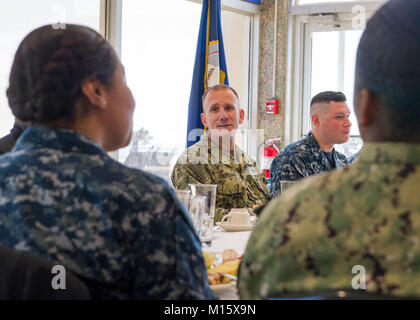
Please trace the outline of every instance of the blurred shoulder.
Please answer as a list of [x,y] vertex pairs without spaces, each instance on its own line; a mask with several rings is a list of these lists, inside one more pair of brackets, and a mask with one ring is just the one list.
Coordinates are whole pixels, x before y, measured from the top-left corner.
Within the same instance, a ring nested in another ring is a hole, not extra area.
[[290,187],[279,197],[274,198],[266,207],[261,216],[272,216],[269,220],[274,219],[273,216],[277,216],[282,213],[294,210],[297,212],[302,211],[302,207],[305,207],[304,217],[323,211],[326,204],[331,201],[331,194],[335,197],[344,197],[347,189],[354,188],[348,181],[352,181],[351,176],[357,175],[358,169],[353,167],[345,167],[339,170],[335,170],[321,173],[316,175],[310,176],[300,180]]

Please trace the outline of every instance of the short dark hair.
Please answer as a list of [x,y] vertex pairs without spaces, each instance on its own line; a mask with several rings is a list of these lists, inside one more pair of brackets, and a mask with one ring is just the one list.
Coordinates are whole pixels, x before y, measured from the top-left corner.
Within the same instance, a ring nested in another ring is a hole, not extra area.
[[23,121],[30,121],[36,123],[46,123],[58,120],[73,121],[75,114],[75,103],[82,95],[81,86],[84,79],[95,78],[107,85],[111,84],[117,62],[114,51],[108,42],[98,33],[94,30],[85,26],[66,24],[64,29],[54,29],[50,24],[34,30],[26,36],[19,46],[12,65],[9,81],[9,87],[6,92],[13,114]]
[[346,98],[344,94],[342,92],[336,91],[325,91],[319,93],[312,98],[311,102],[311,106],[316,103],[328,103],[332,101],[337,102],[346,102]]
[[207,89],[202,96],[202,103],[204,103],[205,98],[210,91],[231,90],[233,92],[236,97],[239,103],[239,97],[236,91],[231,87],[227,85],[223,84],[219,84],[214,86],[213,86]]
[[397,139],[409,135],[417,135],[420,127],[420,102],[419,98],[420,86],[420,65],[418,61],[420,56],[420,29],[419,25],[420,17],[420,0],[390,0],[379,9],[369,21],[359,43],[356,61],[356,90],[366,89],[380,99],[386,108],[389,126],[393,128],[394,133],[400,135]]

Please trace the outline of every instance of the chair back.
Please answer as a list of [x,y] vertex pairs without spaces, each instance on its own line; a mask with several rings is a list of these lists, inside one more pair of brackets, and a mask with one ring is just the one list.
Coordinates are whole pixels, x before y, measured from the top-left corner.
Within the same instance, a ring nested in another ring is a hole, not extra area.
[[54,289],[52,283],[53,278],[59,274],[52,273],[53,268],[56,264],[44,258],[21,251],[14,250],[0,246],[0,300],[85,300],[90,299],[89,291],[83,282],[70,272],[65,269],[65,289]]

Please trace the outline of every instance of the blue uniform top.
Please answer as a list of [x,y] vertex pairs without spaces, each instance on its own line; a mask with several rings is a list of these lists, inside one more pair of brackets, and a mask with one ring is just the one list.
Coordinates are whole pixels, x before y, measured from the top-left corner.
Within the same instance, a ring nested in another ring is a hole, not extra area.
[[201,251],[201,244],[193,228],[191,220],[173,192],[162,179],[139,170],[127,167],[112,159],[99,146],[82,134],[68,130],[43,127],[29,127],[19,139],[12,151],[0,157],[0,245],[44,256],[64,266],[77,275],[86,280],[93,298],[123,299],[213,299],[208,283],[206,269]]
[[[273,197],[278,195],[280,191],[280,181],[295,181],[299,179],[323,172],[332,170],[333,168],[325,152],[322,150],[317,141],[310,131],[305,138],[287,146],[275,157],[271,165],[270,173],[271,189],[271,193]],[[346,166],[348,163],[346,156],[338,152],[333,148],[332,152],[335,166],[335,168],[340,168]]]

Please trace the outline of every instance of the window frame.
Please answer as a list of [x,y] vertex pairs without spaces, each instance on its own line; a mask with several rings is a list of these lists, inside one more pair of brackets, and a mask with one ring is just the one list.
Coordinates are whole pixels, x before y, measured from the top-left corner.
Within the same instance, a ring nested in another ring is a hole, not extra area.
[[[241,14],[247,15],[250,19],[249,60],[248,91],[248,114],[246,115],[248,119],[248,128],[249,132],[257,132],[258,126],[258,81],[259,27],[259,5],[239,0],[221,0],[222,10],[226,10]],[[100,27],[101,33],[114,47],[119,57],[121,57],[121,41],[122,19],[122,0],[101,0],[101,20]],[[257,154],[257,136],[250,134],[247,140],[248,153],[256,159]],[[112,153],[112,157],[118,160],[118,150]],[[184,0],[198,3],[202,3],[202,0]]]
[[[310,129],[309,121],[305,121],[305,117],[309,117],[311,81],[311,55],[312,51],[311,44],[311,33],[315,31],[343,31],[353,29],[351,22],[356,14],[352,13],[352,9],[356,6],[363,6],[366,10],[366,19],[370,18],[376,10],[386,2],[385,0],[377,1],[355,1],[343,3],[312,4],[310,5],[296,5],[294,0],[289,0],[288,32],[287,47],[287,64],[285,118],[284,145],[300,140]],[[323,26],[315,26],[319,21]]]
[[[103,11],[104,0],[92,1],[88,6],[80,6],[80,2],[60,1],[55,0],[43,3],[35,9],[31,9],[35,2],[27,1],[20,1],[14,6],[9,6],[5,5],[2,12],[6,17],[3,27],[3,31],[6,36],[3,40],[2,48],[3,58],[0,70],[2,80],[0,84],[2,91],[0,102],[3,109],[0,115],[3,121],[0,123],[1,127],[1,137],[9,135],[15,123],[15,118],[7,100],[6,89],[9,85],[9,78],[13,61],[19,45],[28,34],[41,27],[49,25],[56,29],[62,29],[66,27],[66,24],[80,24],[88,26],[98,31],[102,34],[101,29],[103,29],[104,20],[101,16]],[[16,21],[20,21],[17,28],[13,25]],[[9,23],[8,18],[12,24]]]
[[[250,19],[249,60],[248,87],[248,112],[246,116],[248,120],[248,126],[247,145],[248,153],[252,158],[256,159],[258,155],[258,138],[257,134],[251,134],[257,132],[258,126],[258,74],[259,38],[259,14],[260,9],[259,5],[239,0],[221,0],[222,10],[226,10],[241,14],[247,15]],[[201,3],[202,3],[202,0],[187,0]]]
[[101,0],[100,12],[100,32],[103,37],[109,41],[116,51],[119,57],[121,56],[121,44],[122,14],[122,0]]
[[387,1],[385,0],[369,0],[355,1],[339,2],[335,2],[332,0],[328,3],[311,4],[307,4],[299,5],[297,0],[289,0],[289,4],[288,8],[291,15],[304,15],[324,13],[351,13],[353,7],[357,5],[361,5],[365,7],[366,12],[374,12]]
[[[253,133],[257,133],[258,127],[258,73],[259,39],[260,9],[259,5],[240,0],[221,0],[222,10],[226,10],[241,14],[247,15],[250,19],[249,59],[248,90],[248,112],[246,116],[248,120],[248,132],[247,143],[248,154],[255,159],[258,157],[258,139],[257,134],[251,134]],[[198,3],[202,4],[202,0],[185,0]]]
[[[122,0],[101,0],[100,7],[100,34],[112,45],[116,52],[119,58],[121,56],[121,45],[122,15]],[[119,157],[119,149],[112,152],[108,152],[108,155],[114,159],[114,160],[118,161]]]

